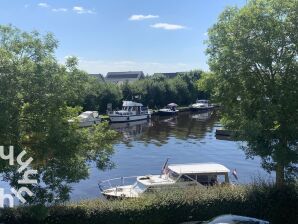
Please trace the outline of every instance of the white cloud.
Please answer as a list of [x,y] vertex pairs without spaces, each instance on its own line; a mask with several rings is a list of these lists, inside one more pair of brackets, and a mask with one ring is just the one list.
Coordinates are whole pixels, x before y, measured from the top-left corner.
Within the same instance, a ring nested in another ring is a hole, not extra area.
[[52,11],[55,12],[66,12],[69,10],[66,8],[53,8]]
[[46,3],[38,3],[38,6],[41,7],[46,8],[50,7],[50,5]]
[[[79,68],[89,73],[100,73],[106,75],[107,72],[116,71],[144,71],[145,74],[161,73],[166,72],[179,72],[188,71],[197,68],[200,64],[188,64],[180,62],[174,63],[166,63],[142,61],[124,60],[114,61],[94,60],[90,60],[82,58],[79,58]],[[63,63],[63,59],[61,62]]]
[[73,9],[73,11],[77,13],[78,14],[95,14],[95,12],[94,11],[89,9],[85,9],[84,7],[80,6],[74,6]]
[[129,20],[134,21],[144,20],[149,19],[159,18],[159,17],[158,15],[154,15],[148,14],[150,15],[131,15],[129,19]]
[[153,28],[160,29],[169,30],[173,30],[186,29],[186,27],[181,25],[176,24],[162,23],[157,23],[150,26]]

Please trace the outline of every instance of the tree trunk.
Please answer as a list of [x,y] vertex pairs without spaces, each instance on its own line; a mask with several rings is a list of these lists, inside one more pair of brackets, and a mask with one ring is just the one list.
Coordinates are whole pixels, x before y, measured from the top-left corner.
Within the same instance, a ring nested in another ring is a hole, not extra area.
[[278,188],[280,188],[284,185],[285,181],[285,176],[284,165],[280,164],[282,163],[277,163],[276,168],[276,184]]

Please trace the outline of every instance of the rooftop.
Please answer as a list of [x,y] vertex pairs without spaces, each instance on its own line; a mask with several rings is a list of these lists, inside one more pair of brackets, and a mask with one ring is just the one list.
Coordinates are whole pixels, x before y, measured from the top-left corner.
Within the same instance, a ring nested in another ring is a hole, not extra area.
[[225,173],[230,172],[230,170],[224,166],[220,164],[214,163],[195,163],[191,164],[172,164],[168,165],[168,169],[169,169],[178,174],[187,174],[208,173]]
[[108,72],[106,76],[106,79],[121,79],[134,78],[132,79],[142,78],[144,77],[144,73],[141,71],[128,71],[126,72]]

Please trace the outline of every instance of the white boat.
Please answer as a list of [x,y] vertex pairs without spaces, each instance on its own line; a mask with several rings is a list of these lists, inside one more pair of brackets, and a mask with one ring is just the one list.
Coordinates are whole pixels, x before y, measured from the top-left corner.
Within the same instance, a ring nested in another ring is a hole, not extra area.
[[[99,185],[101,192],[106,198],[131,198],[140,197],[142,194],[156,190],[164,189],[179,188],[183,188],[189,186],[211,186],[216,184],[225,183],[229,183],[229,175],[230,170],[224,166],[220,164],[214,163],[205,163],[183,164],[173,164],[167,165],[167,161],[164,166],[163,171],[161,175],[149,175],[133,177],[124,177],[111,179],[100,182]],[[133,183],[130,181],[130,184],[125,185],[125,182],[133,179],[137,180]]]
[[142,120],[149,119],[151,118],[151,114],[148,109],[148,108],[143,106],[141,103],[137,103],[132,101],[123,101],[123,103],[122,110],[108,112],[108,113],[110,120],[112,123],[117,122],[126,122]]
[[158,114],[162,116],[166,116],[177,115],[177,113],[180,111],[176,109],[178,105],[174,103],[169,103],[171,104],[168,104],[165,108],[161,109],[158,110]]
[[[101,119],[97,111],[86,111],[82,113],[77,117],[77,119],[79,123],[79,127],[88,127],[93,125],[98,124],[101,122]],[[72,119],[67,122],[73,123],[71,122],[74,122],[76,121],[73,119]]]
[[210,110],[214,108],[214,105],[209,103],[209,100],[197,100],[196,103],[191,105],[190,108],[191,111],[203,111]]

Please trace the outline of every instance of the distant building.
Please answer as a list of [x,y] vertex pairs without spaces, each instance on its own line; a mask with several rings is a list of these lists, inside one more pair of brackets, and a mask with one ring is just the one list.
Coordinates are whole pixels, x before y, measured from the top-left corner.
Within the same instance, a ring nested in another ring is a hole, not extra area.
[[103,81],[104,83],[105,80],[102,74],[98,73],[99,74],[88,74],[91,76],[96,78],[100,81]]
[[171,73],[155,73],[152,75],[158,75],[159,74],[163,75],[167,78],[174,78],[179,74],[181,73],[179,72],[173,72]]
[[143,79],[145,77],[143,72],[141,71],[129,71],[127,72],[108,72],[105,78],[106,81],[111,82],[118,84],[122,84],[127,81],[129,82],[133,82],[137,80]]

